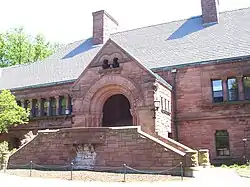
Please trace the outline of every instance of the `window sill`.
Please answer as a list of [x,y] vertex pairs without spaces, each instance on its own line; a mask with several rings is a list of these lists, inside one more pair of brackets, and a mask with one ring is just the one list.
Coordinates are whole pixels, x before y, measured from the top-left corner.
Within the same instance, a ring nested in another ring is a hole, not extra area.
[[73,117],[72,113],[71,115],[64,115],[50,116],[44,116],[34,117],[30,117],[30,121],[41,120],[48,120],[53,119],[53,120],[65,118],[69,118]]
[[170,115],[172,113],[165,110],[161,110],[161,112],[167,115]]
[[238,105],[250,104],[250,100],[239,100],[237,101],[226,101],[215,103],[210,103],[204,104],[201,106],[205,108],[210,107],[215,107],[219,106],[217,107],[223,106]]
[[116,73],[120,73],[122,71],[122,67],[120,66],[121,67],[114,68],[104,69],[100,69],[99,72],[101,74],[105,74],[113,72]]
[[223,160],[232,159],[233,157],[229,155],[230,156],[216,156],[215,159],[218,160]]

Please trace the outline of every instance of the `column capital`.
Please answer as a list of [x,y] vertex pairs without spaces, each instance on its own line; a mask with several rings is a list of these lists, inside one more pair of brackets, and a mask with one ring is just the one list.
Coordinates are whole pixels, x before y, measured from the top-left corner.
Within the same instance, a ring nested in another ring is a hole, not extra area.
[[61,96],[57,95],[53,97],[56,99],[59,99],[60,97]]
[[242,80],[243,76],[244,75],[236,75],[237,80]]
[[228,77],[226,76],[224,76],[220,79],[223,81],[227,81]]

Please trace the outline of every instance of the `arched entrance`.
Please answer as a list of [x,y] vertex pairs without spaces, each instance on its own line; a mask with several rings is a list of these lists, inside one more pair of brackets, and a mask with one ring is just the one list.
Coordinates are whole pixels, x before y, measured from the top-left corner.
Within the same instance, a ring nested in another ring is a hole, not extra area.
[[129,100],[123,95],[121,94],[117,94],[108,98],[104,104],[103,109],[103,115],[102,126],[105,127],[124,126],[132,126],[133,124],[132,116],[130,110],[131,109]]

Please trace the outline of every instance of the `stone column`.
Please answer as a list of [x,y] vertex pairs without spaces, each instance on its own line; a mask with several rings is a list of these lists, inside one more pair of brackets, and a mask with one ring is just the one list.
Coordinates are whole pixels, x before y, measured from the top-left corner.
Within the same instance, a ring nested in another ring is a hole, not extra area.
[[223,77],[222,80],[223,95],[223,101],[228,101],[228,97],[227,84],[227,77]]
[[24,107],[25,100],[23,98],[22,100],[20,100],[21,104],[21,108],[22,106],[24,109],[25,105]]
[[65,97],[66,106],[66,110],[67,108],[69,111],[70,107],[69,104],[70,106],[69,99],[69,95],[67,94],[63,97]]
[[244,91],[243,80],[243,76],[241,75],[239,76],[237,76],[238,91],[239,97],[238,95],[239,99],[240,100],[244,100]]
[[134,109],[130,109],[130,112],[132,116],[132,122],[133,124],[131,125],[136,126],[137,124],[137,117],[136,113]]

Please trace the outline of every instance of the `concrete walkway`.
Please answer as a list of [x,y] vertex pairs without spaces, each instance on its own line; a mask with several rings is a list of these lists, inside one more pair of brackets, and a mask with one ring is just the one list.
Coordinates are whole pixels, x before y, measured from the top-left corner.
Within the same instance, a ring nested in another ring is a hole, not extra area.
[[250,179],[244,178],[239,177],[235,171],[231,169],[215,168],[211,168],[209,169],[204,169],[197,173],[195,178],[191,179],[187,181],[178,181],[160,182],[148,183],[150,182],[118,183],[114,183],[94,182],[72,181],[63,180],[59,179],[45,179],[39,178],[21,177],[0,173],[0,178],[1,186],[15,187],[17,186],[34,187],[34,186],[38,187],[42,186],[51,187],[57,186],[64,187],[68,187],[72,186],[77,187],[87,186],[89,187],[98,185],[104,187],[106,186],[111,187],[117,187],[117,185],[122,186],[127,186],[131,187],[131,185],[136,186],[150,187],[155,186],[160,187],[158,186],[171,187],[182,187],[207,186],[211,186],[215,187],[219,186],[236,187],[240,186],[241,187],[250,187]]

